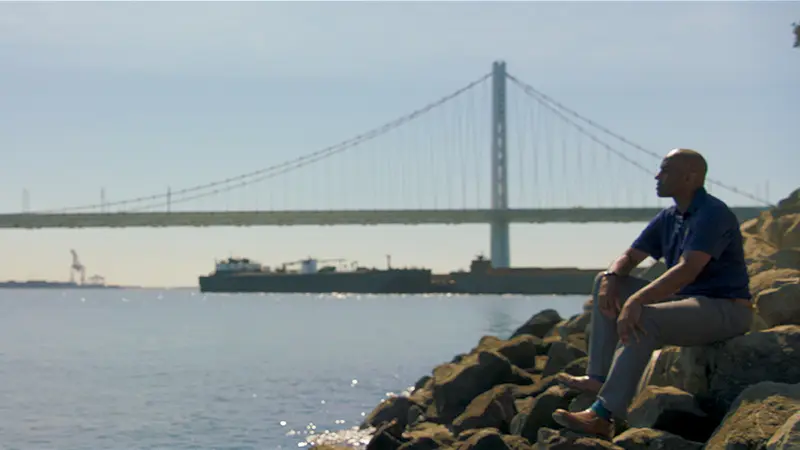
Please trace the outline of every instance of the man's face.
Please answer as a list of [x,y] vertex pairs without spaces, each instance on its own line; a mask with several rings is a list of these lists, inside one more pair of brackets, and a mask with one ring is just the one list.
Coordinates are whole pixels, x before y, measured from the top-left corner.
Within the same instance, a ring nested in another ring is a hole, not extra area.
[[656,189],[658,197],[667,198],[672,197],[684,190],[688,182],[687,175],[685,169],[678,159],[669,155],[663,159],[658,173],[655,178],[657,181]]

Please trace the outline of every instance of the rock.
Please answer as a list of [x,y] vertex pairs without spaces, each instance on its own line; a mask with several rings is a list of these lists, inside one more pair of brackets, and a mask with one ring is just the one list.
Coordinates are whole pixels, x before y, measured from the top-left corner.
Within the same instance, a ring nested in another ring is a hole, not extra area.
[[[642,429],[651,428],[665,431],[680,436],[689,440],[705,442],[713,432],[717,424],[708,418],[707,414],[701,409],[692,395],[672,386],[661,387],[655,386],[647,386],[645,390],[636,396],[630,405],[627,419],[629,427]],[[692,427],[685,427],[690,423]]]
[[441,448],[448,445],[447,444],[443,444],[437,441],[432,438],[427,437],[423,437],[405,443],[400,446],[397,450],[436,450]]
[[536,449],[547,450],[621,450],[621,447],[613,443],[599,438],[589,437],[565,430],[556,430],[549,428],[543,428],[539,430]]
[[729,409],[731,403],[746,387],[761,381],[772,381],[784,383],[800,383],[800,325],[785,325],[761,331],[753,332],[722,342],[707,346],[687,347],[669,347],[661,350],[658,357],[647,371],[651,372],[647,385],[672,386],[694,395],[704,410],[719,418]]
[[766,450],[788,450],[800,448],[800,414],[795,414],[788,419],[768,441],[766,445]]
[[767,256],[767,257],[776,269],[796,269],[800,268],[800,247],[796,247],[792,248],[783,248],[778,250],[774,253]]
[[493,336],[484,336],[480,341],[477,347],[472,351],[492,350],[504,356],[514,365],[521,368],[534,368],[536,364],[536,356],[542,345],[542,339],[531,335],[523,334],[508,340],[503,340]]
[[563,320],[555,309],[546,309],[531,317],[531,318],[516,330],[511,336],[512,339],[521,335],[526,334],[542,338],[557,324]]
[[571,375],[580,376],[584,375],[587,371],[589,359],[587,355],[586,357],[580,357],[567,364],[561,371],[567,373]]
[[[541,374],[543,371],[547,363],[548,358],[547,357],[546,352],[545,354],[541,356],[537,356],[536,359],[535,367],[533,369],[535,373]],[[549,350],[549,345],[548,348]]]
[[401,436],[403,431],[396,419],[385,423],[375,431],[372,438],[368,444],[365,450],[393,450],[399,448],[404,442]]
[[748,264],[748,272],[751,277],[751,290],[755,296],[765,290],[775,287],[775,280],[800,277],[800,202],[797,198],[799,189],[780,202],[777,207],[761,213],[758,218],[745,222],[741,227],[744,243],[745,254]]
[[385,423],[396,419],[402,429],[408,424],[409,411],[412,406],[419,406],[407,397],[396,396],[385,400],[378,405],[366,418],[361,425],[362,429],[370,426],[375,427],[379,427]]
[[782,269],[770,269],[759,272],[750,276],[750,289],[753,296],[757,296],[761,292],[773,288],[791,281],[800,278],[800,269],[788,268],[784,268]]
[[764,381],[772,381],[780,383],[800,383],[800,325],[786,325],[737,337],[722,344],[714,355],[710,365],[709,394],[715,400],[719,409],[727,411],[733,401],[747,386]]
[[507,447],[511,450],[534,450],[534,446],[526,439],[519,436],[509,435],[503,435],[502,438]]
[[798,188],[786,197],[788,198],[783,199],[778,202],[777,207],[780,210],[795,210],[800,209],[800,188]]
[[[795,199],[791,196],[780,203],[778,207],[761,213],[757,218],[742,224],[741,229],[746,241],[754,237],[758,238],[773,248],[785,248],[800,247],[800,209],[797,205]],[[753,253],[748,253],[749,257]]]
[[422,377],[415,383],[414,388],[415,391],[426,387],[429,386],[429,382],[433,379],[430,375],[426,375]]
[[547,376],[556,374],[566,367],[570,363],[579,358],[587,356],[585,351],[571,344],[561,341],[551,343],[551,345],[548,353],[548,361],[542,373],[543,376]]
[[456,440],[446,426],[437,424],[427,423],[422,423],[410,427],[407,431],[402,434],[401,438],[408,441],[400,446],[398,450],[417,450],[436,449],[450,445]]
[[702,450],[704,443],[687,440],[680,436],[665,431],[646,428],[631,428],[612,439],[614,444],[626,450]]
[[538,434],[539,429],[545,427],[559,427],[552,419],[552,412],[559,408],[567,408],[571,400],[577,396],[578,392],[557,385],[549,388],[544,392],[536,397],[529,405],[523,405],[524,409],[515,416],[511,422],[510,430],[512,434],[521,436],[530,440],[535,440]]
[[475,397],[496,385],[507,382],[512,376],[512,367],[508,359],[499,354],[492,351],[481,351],[475,354],[465,357],[463,361],[457,364],[448,364],[438,367],[434,370],[432,392],[437,415],[442,420],[449,423],[464,410]]
[[424,387],[413,391],[409,397],[410,400],[415,403],[415,406],[411,406],[408,411],[407,420],[407,424],[412,424],[424,417],[435,417],[436,415],[435,405],[433,403],[433,392],[432,394],[433,379],[431,378]]
[[406,423],[409,425],[414,425],[420,422],[424,422],[427,408],[420,406],[415,405],[409,408],[406,418]]
[[477,430],[464,436],[465,440],[459,442],[454,449],[459,450],[527,450],[532,448],[508,436],[504,436],[495,429],[489,428],[483,428]]
[[755,384],[743,390],[731,406],[722,423],[709,440],[706,446],[706,450],[723,450],[745,448],[763,448],[771,437],[776,434],[791,417],[800,413],[800,384],[787,384],[767,381]]
[[508,433],[510,422],[516,414],[514,391],[515,386],[510,384],[503,384],[495,387],[475,397],[461,414],[453,420],[452,427],[456,434],[469,429],[484,428],[495,428],[504,433]]
[[800,277],[797,278],[776,280],[775,281],[781,283],[774,287],[770,288],[760,292],[756,298],[756,306],[759,317],[763,319],[765,323],[768,327],[773,327],[778,325],[793,324],[800,324]]
[[[533,385],[523,386],[519,386],[515,389],[514,393],[516,401],[532,401],[551,387],[559,385],[554,375],[542,379]],[[520,412],[520,407],[516,409]]]
[[577,314],[566,320],[563,320],[555,325],[548,333],[547,336],[557,336],[563,339],[567,339],[568,336],[579,334],[584,334],[587,326],[588,326],[591,320],[591,312],[585,312],[581,314]]

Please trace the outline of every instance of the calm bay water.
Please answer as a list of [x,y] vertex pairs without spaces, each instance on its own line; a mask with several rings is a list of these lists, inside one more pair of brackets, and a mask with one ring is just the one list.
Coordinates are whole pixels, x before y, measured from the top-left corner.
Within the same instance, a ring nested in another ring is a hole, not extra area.
[[386,394],[403,391],[436,365],[472,348],[481,336],[489,334],[505,337],[541,308],[555,308],[565,317],[578,313],[586,297],[462,296],[252,295],[204,295],[190,290],[0,290],[0,439],[4,449],[296,449],[309,435],[355,427]]

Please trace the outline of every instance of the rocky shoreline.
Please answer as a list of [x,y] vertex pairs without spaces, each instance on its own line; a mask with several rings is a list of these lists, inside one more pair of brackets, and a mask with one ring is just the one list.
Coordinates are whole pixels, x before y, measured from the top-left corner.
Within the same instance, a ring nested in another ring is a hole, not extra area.
[[[539,311],[507,339],[484,335],[472,350],[434,368],[431,374],[421,378],[408,395],[395,396],[382,402],[365,418],[362,428],[373,431],[367,450],[451,450],[610,449],[753,449],[784,450],[800,448],[800,188],[775,207],[742,225],[757,313],[749,333],[724,342],[698,347],[667,347],[655,352],[640,382],[638,394],[630,406],[627,423],[618,423],[614,442],[567,432],[553,421],[550,414],[556,409],[582,410],[595,399],[557,384],[554,375],[561,371],[577,375],[585,374],[591,305],[588,301],[583,313],[564,319],[554,310]],[[349,447],[319,445],[310,447],[320,450],[345,449]]]

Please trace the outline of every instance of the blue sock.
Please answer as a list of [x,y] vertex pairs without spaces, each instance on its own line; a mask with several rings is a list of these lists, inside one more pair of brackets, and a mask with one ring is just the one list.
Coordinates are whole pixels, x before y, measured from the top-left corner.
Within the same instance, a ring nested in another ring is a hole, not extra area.
[[611,411],[605,408],[601,401],[599,399],[594,402],[590,408],[599,417],[605,420],[610,420],[612,415]]
[[605,376],[595,375],[589,375],[589,378],[600,382],[605,384],[606,378]]

